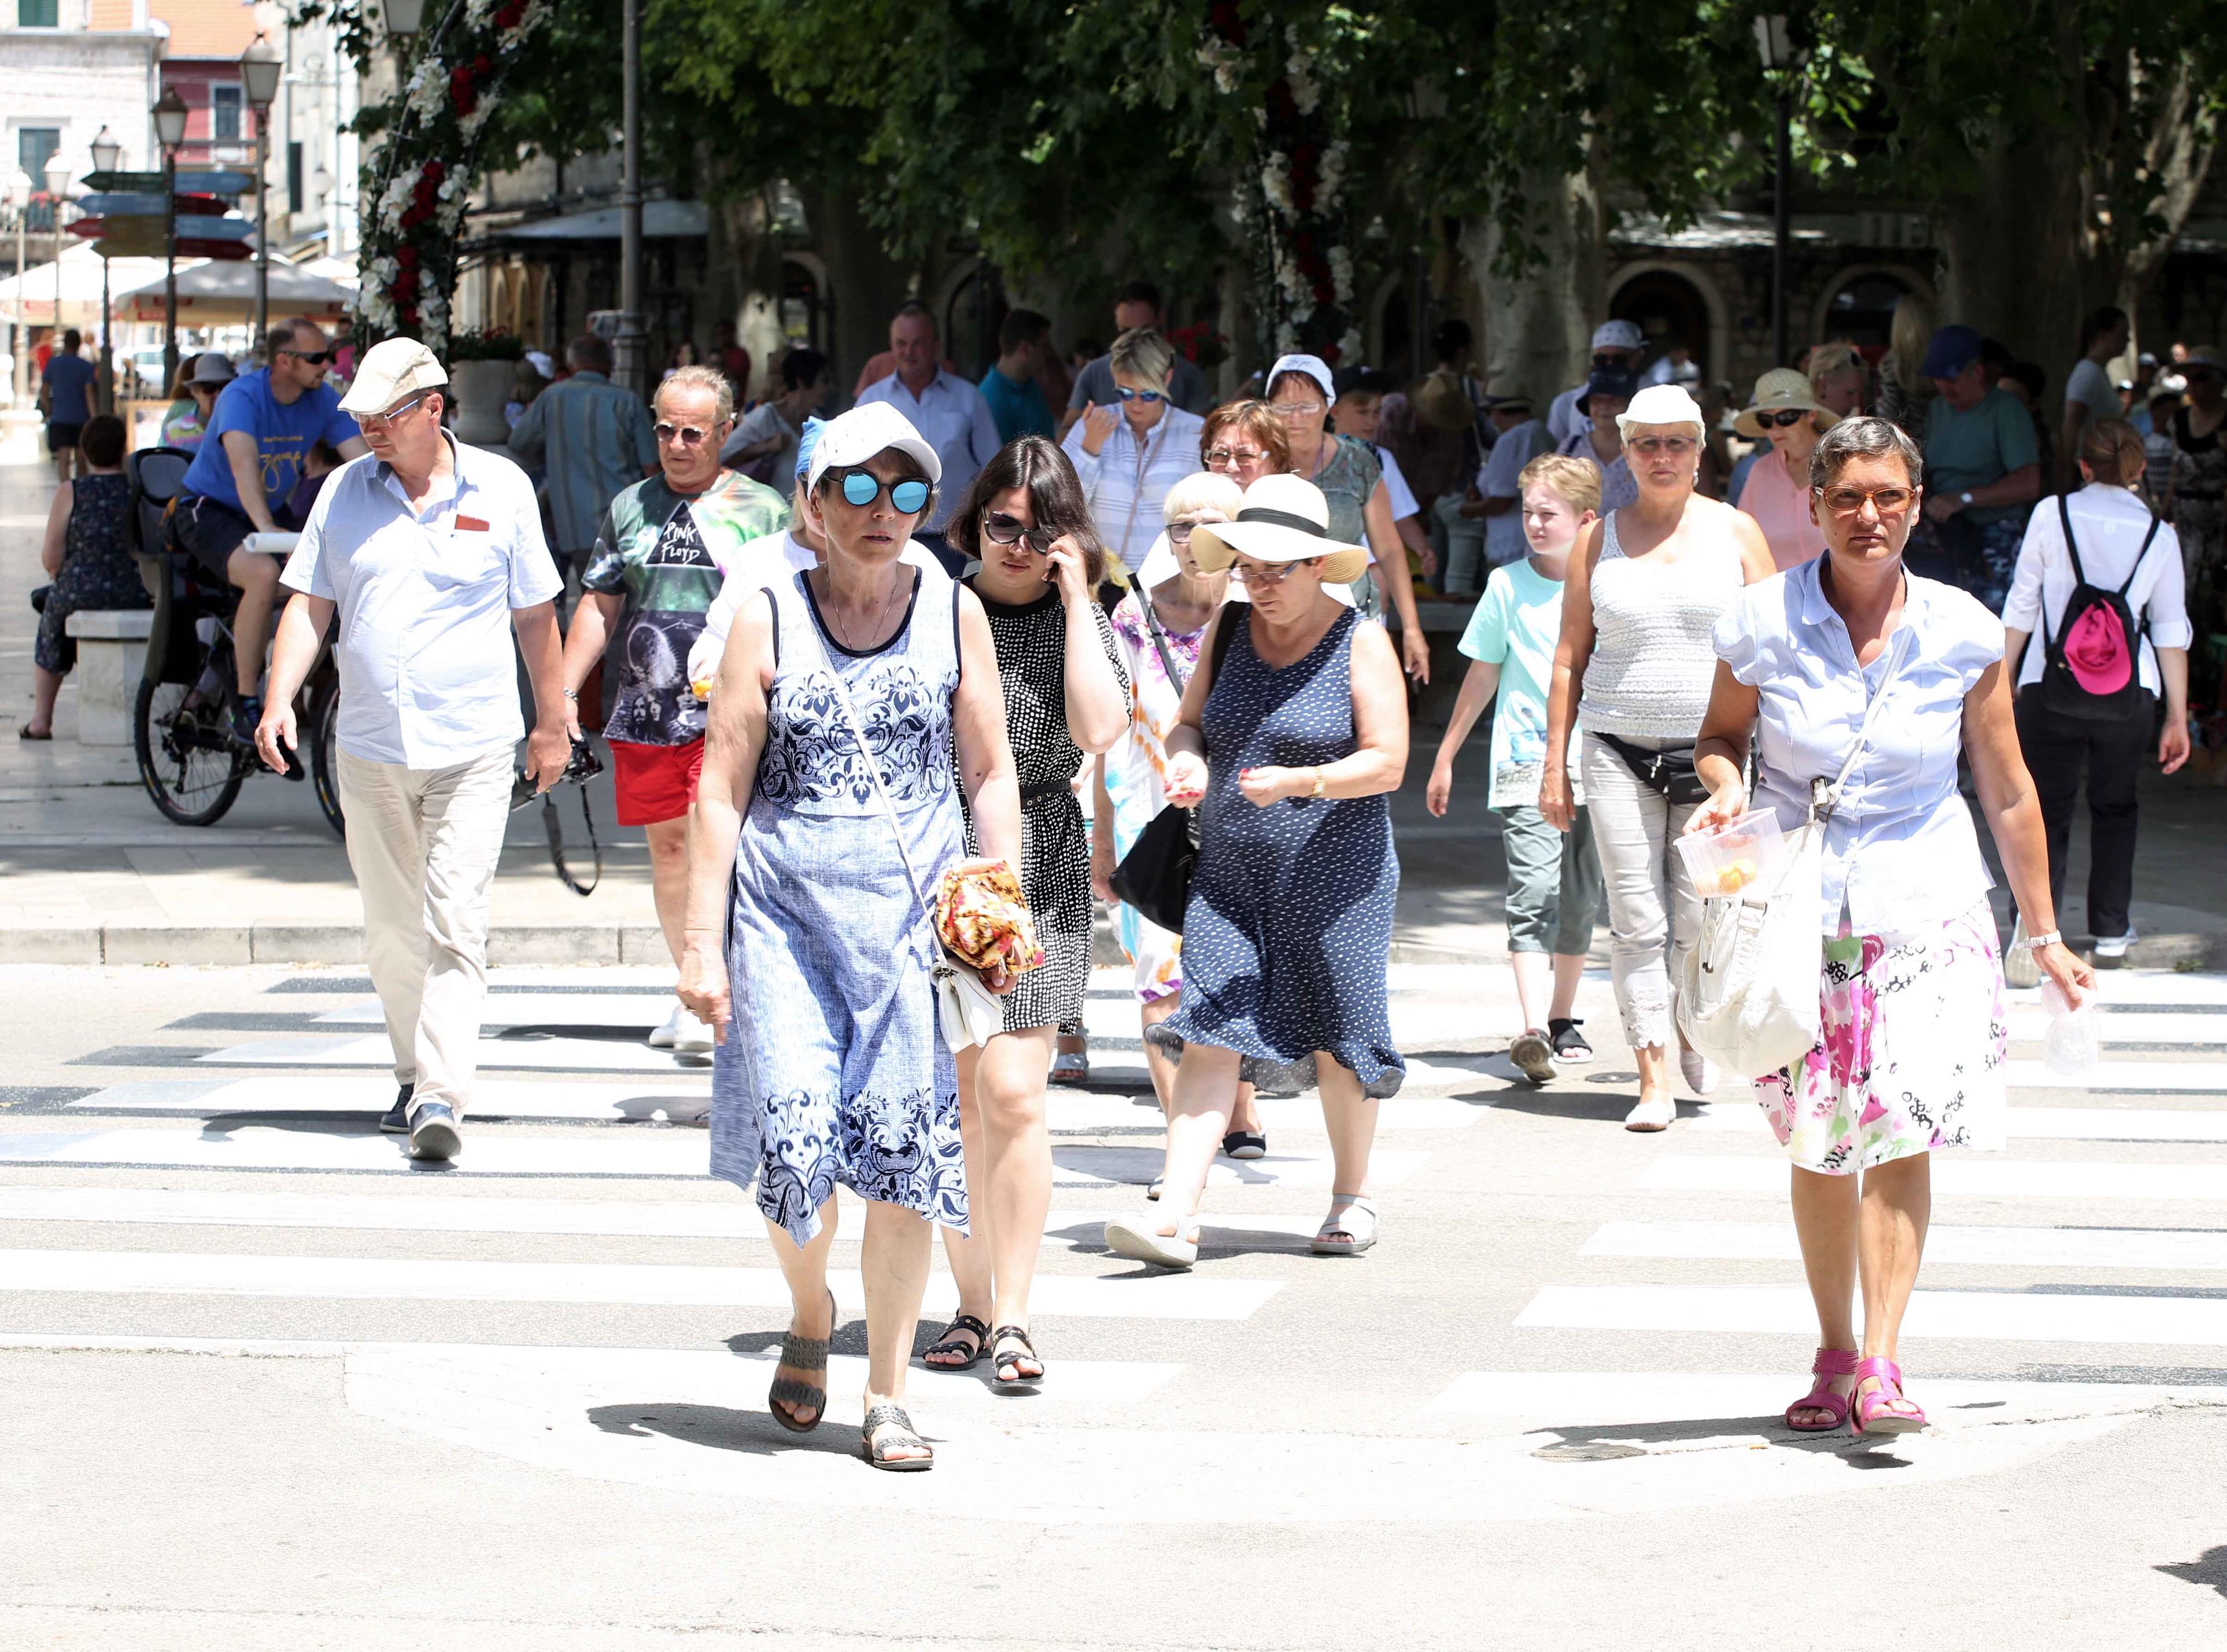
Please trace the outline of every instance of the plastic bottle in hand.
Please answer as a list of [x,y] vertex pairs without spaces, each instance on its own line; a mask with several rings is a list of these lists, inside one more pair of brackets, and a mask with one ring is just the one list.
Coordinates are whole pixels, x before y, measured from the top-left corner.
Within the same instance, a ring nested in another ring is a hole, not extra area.
[[2045,979],[2041,985],[2041,998],[2051,1017],[2044,1043],[2044,1059],[2052,1070],[2062,1076],[2077,1077],[2094,1069],[2099,1060],[2099,1042],[2091,1001],[2085,998],[2077,1007],[2069,1002],[2064,991],[2054,979]]

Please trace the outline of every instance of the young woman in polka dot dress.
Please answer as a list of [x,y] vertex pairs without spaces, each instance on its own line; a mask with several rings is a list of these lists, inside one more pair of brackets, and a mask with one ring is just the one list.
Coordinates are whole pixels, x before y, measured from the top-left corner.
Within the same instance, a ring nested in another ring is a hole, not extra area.
[[1180,1049],[1158,1216],[1107,1223],[1107,1242],[1117,1253],[1164,1266],[1189,1267],[1197,1254],[1197,1207],[1241,1079],[1268,1088],[1318,1087],[1334,1159],[1331,1208],[1312,1244],[1318,1254],[1356,1254],[1375,1244],[1378,1223],[1366,1183],[1379,1100],[1398,1091],[1405,1068],[1389,1030],[1386,972],[1398,872],[1387,801],[1403,774],[1408,739],[1404,679],[1390,640],[1323,590],[1360,575],[1367,552],[1329,539],[1323,494],[1304,478],[1272,475],[1248,487],[1235,520],[1193,529],[1193,553],[1204,569],[1233,566],[1251,599],[1217,616],[1168,743],[1167,797],[1178,805],[1201,804],[1201,847],[1184,928],[1184,987],[1180,1009],[1146,1036],[1171,1051]]
[[1009,735],[1020,780],[1024,832],[1020,876],[1046,960],[1005,998],[1005,1031],[959,1056],[960,1114],[972,1215],[972,1237],[943,1230],[960,1303],[954,1321],[923,1358],[934,1368],[966,1369],[986,1354],[1000,1390],[1033,1387],[1046,1372],[1029,1338],[1029,1294],[1050,1200],[1052,1170],[1045,1098],[1058,1025],[1081,1024],[1093,944],[1088,837],[1073,785],[1086,753],[1104,753],[1128,726],[1128,690],[1106,615],[1093,598],[1105,559],[1074,469],[1060,449],[1039,436],[1012,442],[984,469],[950,520],[952,548],[982,564],[967,580],[988,615],[1004,689]]

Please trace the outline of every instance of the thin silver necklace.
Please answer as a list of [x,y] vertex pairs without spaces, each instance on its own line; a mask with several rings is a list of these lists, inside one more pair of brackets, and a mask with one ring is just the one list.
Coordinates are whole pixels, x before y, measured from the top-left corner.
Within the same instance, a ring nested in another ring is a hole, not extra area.
[[[828,609],[829,616],[835,621],[844,645],[855,652],[865,652],[865,647],[858,643],[833,604],[833,588],[832,580],[823,571],[823,578],[827,584],[830,600]],[[868,632],[869,637],[877,635],[891,608],[902,580],[901,572],[893,576],[890,591]]]

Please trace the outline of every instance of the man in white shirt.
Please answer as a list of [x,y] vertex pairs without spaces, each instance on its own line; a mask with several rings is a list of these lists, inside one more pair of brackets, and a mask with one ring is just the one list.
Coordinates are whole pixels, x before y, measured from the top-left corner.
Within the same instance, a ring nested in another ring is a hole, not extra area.
[[976,475],[1001,446],[990,408],[976,386],[940,367],[937,328],[927,305],[910,299],[900,307],[890,324],[890,339],[897,369],[859,394],[857,405],[884,403],[894,405],[937,451],[942,469],[935,511],[928,525],[914,537],[931,549],[954,577],[965,565],[948,551],[944,534],[951,510],[966,495]]
[[338,612],[338,774],[348,852],[364,903],[366,960],[386,1017],[399,1092],[381,1127],[409,1133],[412,1158],[441,1162],[456,1157],[472,1083],[484,996],[488,900],[510,810],[514,746],[523,731],[511,639],[514,629],[533,685],[538,721],[527,745],[526,776],[541,790],[560,779],[569,761],[555,598],[562,590],[529,479],[510,459],[457,443],[441,428],[447,374],[418,341],[393,337],[370,349],[340,408],[356,416],[370,450],[329,479],[281,577],[292,596],[278,629],[257,748],[265,764],[282,772],[298,738],[292,702]]
[[[1645,339],[1636,322],[1613,319],[1598,326],[1592,334],[1591,367],[1619,366],[1636,371]],[[1578,399],[1586,394],[1589,381],[1583,381],[1554,399],[1545,422],[1557,450],[1572,437],[1590,428],[1590,420],[1575,408]]]

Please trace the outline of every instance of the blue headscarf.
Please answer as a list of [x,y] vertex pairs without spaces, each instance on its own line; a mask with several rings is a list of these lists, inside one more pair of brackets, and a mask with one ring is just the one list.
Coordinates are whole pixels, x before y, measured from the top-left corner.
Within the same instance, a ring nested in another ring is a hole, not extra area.
[[825,429],[826,421],[816,417],[807,417],[801,426],[795,465],[795,480],[801,483],[805,480],[808,473],[814,452],[821,432]]

